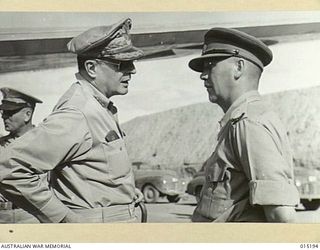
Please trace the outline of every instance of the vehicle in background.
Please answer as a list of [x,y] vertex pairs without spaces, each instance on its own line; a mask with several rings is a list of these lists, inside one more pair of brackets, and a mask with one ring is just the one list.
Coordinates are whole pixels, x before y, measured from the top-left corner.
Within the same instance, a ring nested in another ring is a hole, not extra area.
[[202,188],[205,182],[205,176],[204,165],[206,164],[203,164],[200,170],[194,174],[193,179],[187,184],[187,188],[186,192],[191,195],[194,195],[196,199],[197,202],[199,202]]
[[317,210],[320,206],[320,171],[315,169],[308,169],[300,167],[295,169],[295,184],[297,187],[299,191],[300,196],[300,200],[304,207],[308,210]]
[[[313,169],[308,169],[300,167],[296,167],[294,171],[295,177],[295,184],[297,187],[299,192],[301,205],[302,204],[306,210],[317,210],[320,206],[320,171]],[[202,166],[202,169],[194,175],[193,179],[188,183],[187,188],[187,193],[195,196],[198,203],[200,196],[202,188],[205,182],[205,172]]]
[[160,197],[167,197],[168,201],[173,203],[180,201],[181,197],[185,195],[186,186],[188,181],[184,178],[180,177],[176,171],[169,169],[161,169],[160,167],[157,169],[134,169],[135,183],[136,187],[141,190],[144,196],[145,203],[156,203]]

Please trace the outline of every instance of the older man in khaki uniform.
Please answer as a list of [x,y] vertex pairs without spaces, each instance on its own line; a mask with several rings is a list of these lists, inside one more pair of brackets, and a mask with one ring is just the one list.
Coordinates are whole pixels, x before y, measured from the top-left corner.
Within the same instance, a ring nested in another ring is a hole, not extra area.
[[221,127],[217,140],[217,144],[214,152],[207,161],[205,167],[206,181],[201,193],[201,197],[192,218],[193,222],[295,222],[295,207],[299,202],[299,195],[294,183],[291,151],[286,131],[277,116],[261,98],[257,90],[262,71],[272,60],[272,52],[263,42],[247,34],[233,29],[219,28],[213,28],[206,33],[202,56],[191,60],[189,64],[190,68],[201,73],[201,77],[208,92],[210,101],[219,105],[225,113],[220,123]]
[[[88,30],[71,40],[68,44],[68,49],[72,52],[77,54],[79,71],[76,75],[77,80],[61,98],[55,107],[51,115],[23,138],[13,145],[0,162],[1,167],[0,174],[1,178],[0,191],[7,195],[21,207],[31,212],[42,222],[85,222],[89,223],[118,222],[136,222],[134,207],[136,202],[142,198],[142,194],[135,188],[133,172],[128,156],[124,140],[124,134],[119,125],[117,117],[117,110],[109,98],[115,95],[125,95],[128,91],[128,87],[131,76],[136,72],[133,62],[144,54],[132,45],[129,32],[131,28],[131,20],[127,19],[110,26],[99,26]],[[50,171],[50,187],[43,174]]]
[[[0,151],[21,136],[27,132],[34,128],[32,121],[33,114],[35,109],[36,103],[42,103],[42,101],[30,95],[14,89],[10,88],[1,88],[2,96],[3,96],[2,101],[0,108],[5,130],[9,132],[9,134],[0,138]],[[18,207],[4,196],[0,194],[0,223],[40,223],[37,219],[29,213]]]

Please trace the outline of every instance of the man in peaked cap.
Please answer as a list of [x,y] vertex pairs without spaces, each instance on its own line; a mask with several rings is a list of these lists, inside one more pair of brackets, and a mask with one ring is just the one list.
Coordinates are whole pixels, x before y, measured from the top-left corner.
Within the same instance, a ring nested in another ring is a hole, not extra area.
[[[1,88],[2,96],[3,96],[2,101],[0,108],[1,113],[4,124],[5,130],[9,132],[9,134],[0,138],[0,151],[21,136],[32,129],[33,129],[32,118],[36,104],[37,103],[42,103],[42,101],[32,96],[17,90],[10,88]],[[37,219],[29,213],[18,207],[10,201],[4,196],[0,194],[0,223],[40,223]]]
[[9,132],[8,135],[0,138],[0,145],[4,147],[8,145],[12,141],[16,138],[19,137],[34,127],[32,123],[32,118],[36,103],[42,103],[42,101],[37,98],[13,89],[9,88],[1,88],[0,90],[3,96],[2,103],[0,107],[1,112],[4,123],[5,130]]
[[264,68],[272,61],[272,52],[263,42],[252,36],[234,29],[220,28],[213,28],[205,34],[202,56],[192,59],[189,63],[189,67],[195,71],[201,72],[201,78],[208,93],[210,102],[218,104],[225,114],[220,123],[221,128],[218,135],[216,147],[214,152],[205,163],[205,183],[201,192],[200,200],[193,214],[192,221],[197,222],[295,222],[295,207],[299,202],[299,195],[294,183],[291,151],[286,131],[276,114],[262,101],[258,91],[259,80]]
[[[72,85],[60,99],[49,117],[12,147],[5,158],[0,159],[0,165],[5,166],[0,169],[0,190],[6,194],[21,207],[31,212],[42,222],[102,223],[107,222],[137,222],[134,210],[135,204],[141,200],[143,196],[135,187],[133,173],[124,142],[124,134],[119,125],[117,118],[117,110],[109,98],[115,95],[123,95],[127,93],[130,79],[132,74],[136,73],[133,61],[140,58],[143,54],[141,50],[134,47],[131,42],[129,31],[131,27],[131,19],[126,19],[114,25],[95,27],[84,32],[71,40],[68,44],[68,49],[77,55],[79,72],[76,74],[77,82]],[[43,179],[43,174],[50,171],[50,185]]]

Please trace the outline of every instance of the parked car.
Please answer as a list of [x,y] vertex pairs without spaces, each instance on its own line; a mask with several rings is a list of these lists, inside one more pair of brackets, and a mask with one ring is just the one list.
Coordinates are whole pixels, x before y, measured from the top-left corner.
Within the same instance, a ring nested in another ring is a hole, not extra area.
[[[300,168],[296,167],[294,171],[295,175],[295,184],[298,189],[300,197],[300,201],[306,210],[317,210],[320,206],[320,171],[313,169]],[[200,171],[195,174],[192,180],[188,183],[187,188],[187,193],[195,196],[198,203],[200,196],[202,188],[205,182],[205,173],[203,167]]]
[[317,210],[320,206],[320,171],[315,169],[297,168],[295,170],[295,184],[297,187],[299,191],[300,197],[301,202],[306,209],[309,210]]
[[177,172],[173,170],[163,169],[139,169],[134,171],[135,179],[135,183],[136,187],[140,189],[143,194],[146,203],[153,203],[157,202],[160,197],[166,196],[169,202],[178,202],[185,193],[187,181],[184,179],[178,176]]
[[199,202],[200,198],[201,191],[203,186],[205,182],[205,173],[203,168],[201,168],[201,170],[195,174],[192,180],[187,184],[187,188],[186,192],[191,195],[194,195],[195,197],[197,202]]

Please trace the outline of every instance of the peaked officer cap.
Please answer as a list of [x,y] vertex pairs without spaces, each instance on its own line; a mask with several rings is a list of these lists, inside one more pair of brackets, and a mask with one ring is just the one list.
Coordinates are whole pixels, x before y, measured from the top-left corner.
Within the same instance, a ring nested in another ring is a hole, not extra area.
[[14,89],[10,88],[1,88],[0,90],[2,93],[3,97],[2,102],[0,106],[0,110],[15,110],[20,109],[25,107],[29,107],[34,108],[37,102],[38,103],[42,103],[42,101],[41,100],[30,95]]
[[100,26],[92,28],[88,30],[73,38],[67,45],[69,51],[74,53],[80,56],[86,57],[101,58],[108,58],[123,61],[135,60],[143,56],[143,51],[133,46],[129,32],[131,28],[132,24],[132,20],[128,18],[113,25],[107,26]]
[[234,29],[226,28],[213,28],[205,34],[203,48],[201,56],[193,59],[189,62],[189,67],[193,70],[199,72],[203,72],[203,64],[206,59],[216,57],[232,57],[230,56],[240,57],[250,61],[255,64],[263,70],[264,66],[266,66],[271,62],[273,57],[272,52],[267,45],[260,40],[248,34]]

